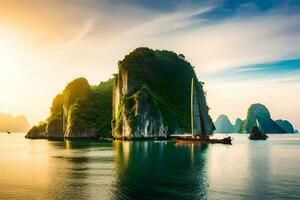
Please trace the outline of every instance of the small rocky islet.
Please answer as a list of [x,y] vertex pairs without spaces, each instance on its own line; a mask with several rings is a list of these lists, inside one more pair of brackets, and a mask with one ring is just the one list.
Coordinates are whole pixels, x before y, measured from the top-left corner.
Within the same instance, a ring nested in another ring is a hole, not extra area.
[[39,138],[45,139],[50,138],[66,138],[70,139],[85,138],[114,138],[121,139],[161,137],[166,137],[172,134],[177,134],[188,132],[191,128],[190,104],[191,100],[191,79],[193,78],[197,84],[195,84],[196,98],[194,105],[201,124],[202,131],[208,135],[212,133],[215,128],[209,113],[209,108],[206,102],[206,94],[203,88],[204,83],[198,80],[193,67],[185,58],[182,54],[177,54],[171,51],[161,50],[154,50],[147,48],[138,48],[126,56],[123,60],[118,62],[118,73],[114,74],[114,78],[95,86],[90,86],[88,82],[85,78],[79,78],[74,80],[68,84],[61,94],[58,94],[53,100],[49,118],[35,126],[27,133],[26,138],[34,139]]

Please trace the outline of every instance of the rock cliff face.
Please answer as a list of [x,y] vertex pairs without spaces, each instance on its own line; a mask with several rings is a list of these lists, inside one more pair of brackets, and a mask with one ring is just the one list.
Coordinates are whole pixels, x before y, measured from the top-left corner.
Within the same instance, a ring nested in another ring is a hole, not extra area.
[[71,139],[78,138],[84,138],[107,137],[111,135],[110,123],[112,116],[112,108],[111,104],[112,94],[112,80],[100,83],[98,86],[91,87],[85,78],[78,78],[68,84],[62,93],[56,96],[53,101],[49,118],[45,122],[33,127],[26,136],[26,138],[67,138]]
[[[242,129],[247,131],[247,133],[251,133],[251,131],[254,126],[258,126],[260,130],[264,133],[285,133],[286,131],[282,128],[274,121],[271,118],[269,110],[263,105],[261,104],[252,104],[248,110],[247,114],[247,118],[244,122],[242,128]],[[258,125],[257,123],[258,121]]]
[[280,119],[275,121],[281,128],[285,130],[286,133],[295,133],[294,127],[293,126],[289,121]]
[[167,51],[156,51],[146,48],[138,48],[125,57],[119,64],[119,73],[116,75],[113,90],[113,117],[112,124],[113,136],[116,138],[128,138],[141,137],[166,136],[167,134],[182,133],[186,131],[190,132],[191,128],[190,123],[190,109],[191,79],[194,78],[196,83],[195,88],[198,102],[196,106],[200,117],[197,123],[201,125],[201,134],[210,135],[214,129],[211,118],[210,118],[202,85],[198,80],[192,66],[185,59],[182,55],[180,56],[173,52]]
[[215,133],[233,133],[235,132],[235,128],[234,127],[231,123],[227,116],[223,114],[221,114],[217,119],[215,123],[214,123],[216,128]]

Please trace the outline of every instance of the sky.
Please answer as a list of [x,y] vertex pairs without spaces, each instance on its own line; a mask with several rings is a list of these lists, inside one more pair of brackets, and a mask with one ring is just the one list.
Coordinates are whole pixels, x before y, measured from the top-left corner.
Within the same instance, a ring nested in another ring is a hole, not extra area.
[[27,0],[0,0],[0,112],[26,115],[31,125],[47,118],[53,97],[62,91],[67,83],[78,77],[86,77],[91,84],[97,84],[110,78],[117,70],[117,63],[128,53],[138,47],[145,47],[170,50],[184,54],[186,58],[195,68],[198,78],[204,82],[211,114],[214,120],[220,114],[227,114],[233,123],[237,117],[245,119],[248,107],[254,103],[261,103],[267,106],[273,119],[288,119],[296,128],[300,129],[300,1],[290,0],[237,0],[233,1],[223,0],[194,0],[162,0],[158,1],[148,0]]

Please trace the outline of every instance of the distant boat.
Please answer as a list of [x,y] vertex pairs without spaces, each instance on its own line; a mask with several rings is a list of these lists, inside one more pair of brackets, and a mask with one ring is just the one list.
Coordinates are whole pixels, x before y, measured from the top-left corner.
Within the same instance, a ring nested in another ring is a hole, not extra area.
[[6,132],[9,134],[11,134],[11,132],[9,131]]
[[[194,78],[192,78],[191,83],[191,136],[177,136],[176,138],[176,142],[179,143],[214,143],[231,144],[232,139],[230,136],[222,139],[211,139],[209,138],[209,134],[206,134],[201,125],[201,117],[202,116],[197,116],[199,120],[195,120],[194,101]],[[195,131],[195,125],[197,126],[196,129],[198,128],[198,131],[200,131],[200,135],[196,136]],[[200,111],[196,114],[199,114],[200,115]]]
[[259,122],[257,118],[256,119],[256,125],[252,128],[250,136],[248,138],[251,140],[265,140],[269,137],[261,131],[260,128],[261,127]]

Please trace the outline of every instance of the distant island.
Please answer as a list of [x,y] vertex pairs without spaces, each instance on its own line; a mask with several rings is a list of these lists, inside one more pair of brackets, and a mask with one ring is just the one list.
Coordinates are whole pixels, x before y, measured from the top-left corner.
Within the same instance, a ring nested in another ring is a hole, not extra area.
[[230,122],[227,116],[223,114],[219,116],[215,122],[214,121],[216,128],[215,133],[250,133],[254,125],[255,126],[259,126],[260,130],[265,133],[292,133],[297,133],[293,126],[289,121],[280,119],[278,120],[273,120],[269,111],[266,106],[262,104],[257,103],[251,105],[248,109],[247,113],[247,117],[245,120],[237,119],[234,125]]
[[216,128],[215,133],[235,133],[235,126],[233,125],[232,124],[227,116],[223,114],[221,114],[214,123]]
[[29,124],[25,116],[21,115],[14,117],[13,115],[5,113],[0,113],[0,132],[7,132],[5,131],[13,132],[27,132],[30,128]]
[[49,118],[35,126],[30,130],[26,136],[28,138],[99,138],[112,137],[120,139],[125,138],[129,139],[134,138],[138,138],[165,137],[171,134],[178,133],[190,132],[191,126],[191,118],[190,113],[191,103],[191,80],[193,77],[196,83],[194,88],[195,92],[194,102],[195,118],[200,121],[200,127],[201,131],[209,134],[213,132],[215,128],[209,113],[209,107],[207,106],[205,93],[203,89],[204,83],[198,80],[193,67],[185,58],[183,54],[177,54],[171,51],[162,50],[154,50],[147,48],[138,48],[126,56],[123,60],[118,63],[119,68],[119,73],[114,75],[114,78],[95,86],[90,86],[88,82],[85,78],[78,78],[68,84],[61,94],[58,94],[53,101]]

